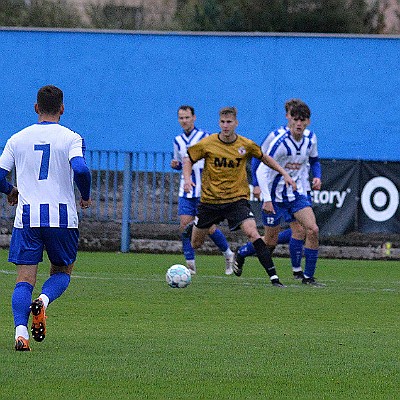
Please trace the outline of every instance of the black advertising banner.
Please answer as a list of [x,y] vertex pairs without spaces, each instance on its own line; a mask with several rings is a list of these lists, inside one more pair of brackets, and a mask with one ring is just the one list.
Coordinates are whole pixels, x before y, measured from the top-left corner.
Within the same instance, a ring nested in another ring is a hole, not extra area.
[[362,161],[360,180],[361,187],[359,213],[358,216],[359,219],[358,230],[364,233],[380,233],[384,232],[391,233],[400,233],[399,187],[400,189],[400,163],[396,162],[372,162]]
[[[320,237],[326,237],[340,235],[352,232],[373,233],[396,233],[400,232],[399,190],[400,186],[400,162],[381,162],[354,160],[321,159],[322,173],[322,190],[312,192],[314,210],[320,230]],[[262,228],[261,211],[261,202],[251,201],[252,209],[256,217],[258,226]]]
[[342,235],[354,231],[356,222],[359,187],[359,174],[360,162],[351,160],[333,160],[321,159],[322,175],[322,186],[321,191],[312,191],[313,203],[313,208],[320,230],[320,236],[329,236]]
[[[335,160],[321,159],[322,175],[322,186],[321,191],[312,191],[313,203],[313,209],[315,213],[320,230],[320,236],[324,236],[341,235],[350,232],[354,230],[357,213],[357,206],[359,186],[358,181],[360,163],[356,161],[342,160]],[[262,227],[261,210],[261,202],[251,201],[252,210],[255,215],[258,227]]]

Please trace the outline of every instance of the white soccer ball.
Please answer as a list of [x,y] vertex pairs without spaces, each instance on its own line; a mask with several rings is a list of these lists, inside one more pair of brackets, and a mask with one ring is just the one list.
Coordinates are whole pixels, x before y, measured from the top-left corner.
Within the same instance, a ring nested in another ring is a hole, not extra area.
[[184,288],[188,286],[191,282],[191,274],[188,268],[183,265],[175,264],[168,269],[166,275],[166,280],[169,286],[173,288]]

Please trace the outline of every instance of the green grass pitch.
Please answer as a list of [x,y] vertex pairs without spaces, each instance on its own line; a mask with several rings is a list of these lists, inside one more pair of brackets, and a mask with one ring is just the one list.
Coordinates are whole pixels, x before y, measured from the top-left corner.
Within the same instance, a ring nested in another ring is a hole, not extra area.
[[[0,294],[0,399],[11,399],[227,399],[398,399],[400,385],[400,261],[319,260],[317,278],[328,286],[324,288],[305,287],[292,279],[288,259],[275,258],[280,279],[289,286],[284,289],[275,288],[267,282],[265,273],[255,258],[247,259],[242,277],[225,276],[223,256],[197,256],[198,273],[190,286],[184,289],[170,289],[165,281],[165,272],[170,265],[183,262],[183,256],[177,255],[95,253],[80,252],[69,290],[48,308],[47,335],[43,343],[31,342],[32,352],[14,352],[14,332],[10,301],[15,281],[14,265],[7,263],[7,251],[1,249]],[[48,262],[41,263],[34,296],[37,296],[48,272]]]

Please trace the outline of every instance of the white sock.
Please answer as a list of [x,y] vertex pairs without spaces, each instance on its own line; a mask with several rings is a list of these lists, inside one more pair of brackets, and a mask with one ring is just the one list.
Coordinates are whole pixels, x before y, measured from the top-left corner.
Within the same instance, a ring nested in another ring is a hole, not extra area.
[[49,303],[49,299],[47,295],[44,294],[40,294],[39,298],[43,301],[45,309],[47,308]]
[[18,325],[15,329],[15,339],[16,339],[20,336],[21,336],[26,339],[29,340],[29,336],[28,329],[26,326],[22,325]]
[[225,257],[225,258],[229,258],[230,257],[234,254],[230,248],[228,246],[228,249],[226,251],[222,252]]

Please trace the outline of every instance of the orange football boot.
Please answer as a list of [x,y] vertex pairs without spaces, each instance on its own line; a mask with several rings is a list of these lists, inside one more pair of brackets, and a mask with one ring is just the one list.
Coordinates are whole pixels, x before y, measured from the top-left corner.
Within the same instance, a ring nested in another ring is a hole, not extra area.
[[31,351],[31,349],[29,345],[29,340],[19,335],[15,342],[15,350],[18,351]]
[[45,339],[46,331],[46,319],[47,317],[45,313],[45,309],[43,301],[39,298],[33,301],[30,306],[31,311],[32,315],[32,321],[31,330],[32,336],[35,341],[40,342]]

